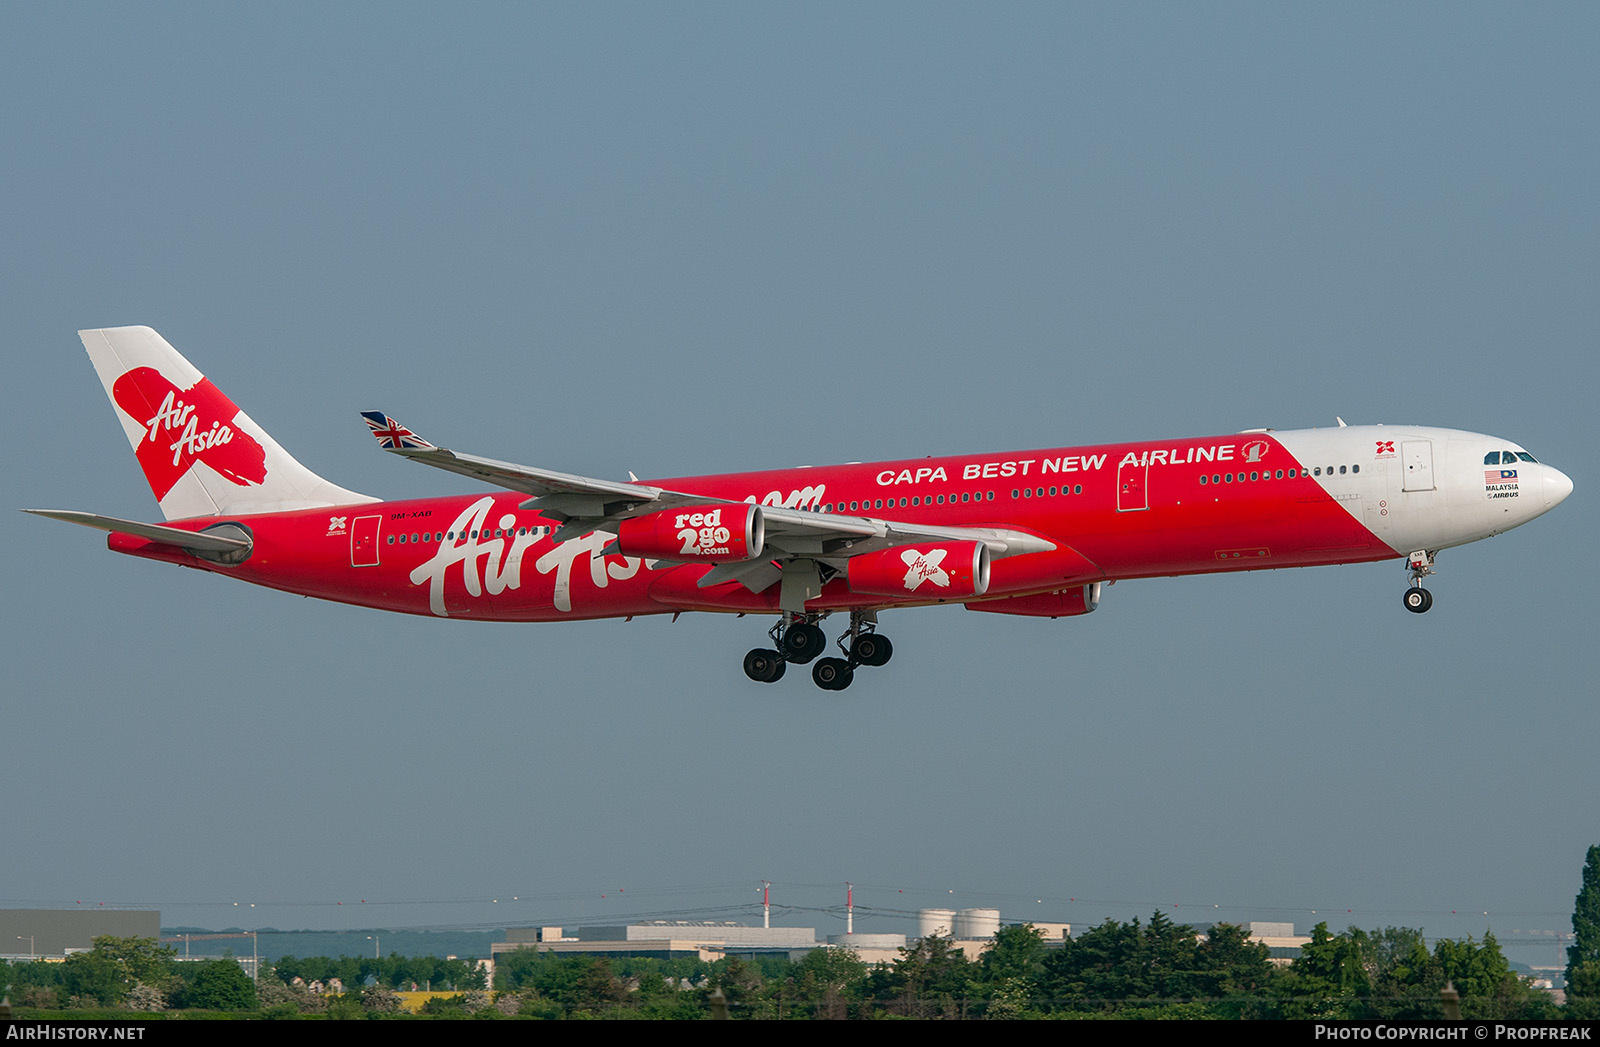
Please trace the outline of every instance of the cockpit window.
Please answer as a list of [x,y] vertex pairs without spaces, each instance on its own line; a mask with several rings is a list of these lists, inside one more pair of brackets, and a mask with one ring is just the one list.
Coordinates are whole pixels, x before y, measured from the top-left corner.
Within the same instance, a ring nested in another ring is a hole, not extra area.
[[1484,462],[1485,465],[1496,465],[1500,464],[1501,458],[1501,452],[1497,451],[1492,451],[1485,455]]
[[1533,464],[1538,464],[1533,456],[1526,452],[1516,452],[1518,458],[1525,462]]

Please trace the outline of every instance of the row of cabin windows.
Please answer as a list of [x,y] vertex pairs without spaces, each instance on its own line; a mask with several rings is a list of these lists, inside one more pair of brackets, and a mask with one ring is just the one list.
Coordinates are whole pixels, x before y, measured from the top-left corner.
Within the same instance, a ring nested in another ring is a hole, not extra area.
[[1514,464],[1519,460],[1532,464],[1538,464],[1535,458],[1530,453],[1519,451],[1505,450],[1503,451],[1491,451],[1484,458],[1484,465]]
[[1273,470],[1253,471],[1247,474],[1243,472],[1206,475],[1202,474],[1199,478],[1200,485],[1292,478],[1302,475],[1311,476],[1334,476],[1336,470],[1339,475],[1360,473],[1360,464],[1303,469]]
[[[1052,497],[1058,495],[1058,487],[1052,486],[1047,488],[1042,486],[1037,488],[1026,488],[1019,490],[1012,490],[1011,495],[1012,499],[1039,497]],[[1064,496],[1082,493],[1083,489],[1082,485],[1064,485],[1059,488],[1059,494]]]
[[865,500],[824,504],[819,511],[823,513],[867,511],[878,509],[913,506],[954,504],[994,500],[994,491],[986,492],[965,492],[958,496],[953,493],[948,496],[942,494],[935,496],[918,496],[883,499]]
[[[519,528],[470,530],[459,532],[459,538],[498,538],[532,534],[541,536],[550,534],[553,529],[548,527],[530,527],[524,526]],[[430,543],[457,539],[458,533],[454,531],[447,532],[425,532],[387,536],[387,544]]]

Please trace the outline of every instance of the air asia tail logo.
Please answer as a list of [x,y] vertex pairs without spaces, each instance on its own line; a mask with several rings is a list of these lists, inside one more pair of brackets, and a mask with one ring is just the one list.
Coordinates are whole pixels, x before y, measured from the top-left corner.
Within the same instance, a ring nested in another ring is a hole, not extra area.
[[912,549],[901,552],[901,559],[908,567],[904,580],[905,588],[909,591],[915,591],[924,581],[928,581],[939,587],[948,587],[950,583],[949,575],[940,565],[949,551],[945,549],[934,549],[925,554]]
[[159,502],[197,462],[202,462],[239,487],[263,483],[266,477],[265,450],[255,439],[231,426],[239,409],[205,377],[188,389],[178,389],[154,368],[138,367],[123,374],[113,383],[113,398],[120,409],[144,425],[145,433],[135,452]]

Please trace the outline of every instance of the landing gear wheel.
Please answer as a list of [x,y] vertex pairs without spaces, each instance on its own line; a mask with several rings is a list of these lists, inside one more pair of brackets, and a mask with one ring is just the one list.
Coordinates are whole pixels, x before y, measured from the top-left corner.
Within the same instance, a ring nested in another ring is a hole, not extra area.
[[885,665],[892,656],[893,649],[892,644],[886,636],[874,633],[861,633],[855,639],[850,649],[851,658],[860,664],[875,667]]
[[822,629],[814,624],[801,622],[790,625],[785,632],[782,642],[783,650],[787,660],[800,664],[807,664],[825,649],[826,637]]
[[845,660],[829,657],[818,660],[812,671],[813,679],[818,687],[828,690],[842,690],[848,687],[853,680],[853,670]]
[[1404,597],[1404,603],[1407,610],[1418,614],[1427,612],[1431,607],[1433,602],[1431,593],[1418,585],[1407,590]]
[[776,650],[752,649],[744,658],[744,671],[749,678],[757,682],[770,683],[775,682],[783,676],[786,669],[786,663]]

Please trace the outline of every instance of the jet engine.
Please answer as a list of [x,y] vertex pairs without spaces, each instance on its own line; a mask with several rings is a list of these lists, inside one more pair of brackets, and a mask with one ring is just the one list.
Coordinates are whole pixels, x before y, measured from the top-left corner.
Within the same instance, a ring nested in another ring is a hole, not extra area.
[[973,541],[943,541],[902,546],[851,557],[847,563],[847,582],[853,592],[872,595],[944,599],[962,599],[983,595],[989,586],[990,555],[986,544]]
[[622,554],[642,558],[692,562],[728,562],[752,559],[760,556],[764,547],[764,519],[759,508],[753,504],[738,503],[677,508],[622,520],[617,529],[617,548]]

